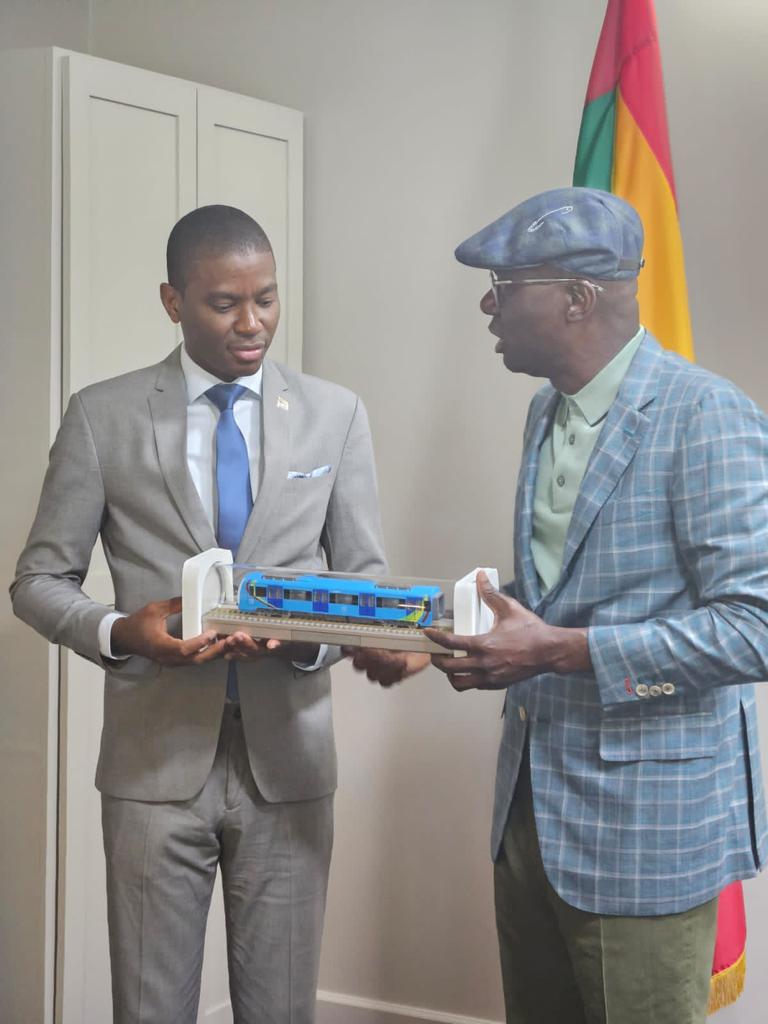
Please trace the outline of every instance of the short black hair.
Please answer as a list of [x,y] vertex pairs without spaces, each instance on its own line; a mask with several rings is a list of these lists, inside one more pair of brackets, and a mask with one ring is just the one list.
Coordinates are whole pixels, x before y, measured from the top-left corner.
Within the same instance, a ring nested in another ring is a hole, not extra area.
[[191,264],[202,255],[217,256],[233,252],[272,252],[272,248],[266,233],[254,219],[240,209],[219,204],[200,207],[183,216],[173,227],[168,240],[166,254],[168,281],[176,290],[183,292],[186,285]]

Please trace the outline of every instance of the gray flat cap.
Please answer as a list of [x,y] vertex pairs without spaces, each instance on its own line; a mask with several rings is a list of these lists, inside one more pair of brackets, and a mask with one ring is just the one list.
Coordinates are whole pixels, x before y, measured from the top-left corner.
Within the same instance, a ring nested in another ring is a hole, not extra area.
[[596,189],[574,187],[550,190],[536,195],[521,203],[459,245],[454,254],[458,261],[469,266],[497,270],[507,270],[553,264],[576,275],[607,280],[635,278],[642,266],[643,228],[638,214],[630,204],[611,193]]

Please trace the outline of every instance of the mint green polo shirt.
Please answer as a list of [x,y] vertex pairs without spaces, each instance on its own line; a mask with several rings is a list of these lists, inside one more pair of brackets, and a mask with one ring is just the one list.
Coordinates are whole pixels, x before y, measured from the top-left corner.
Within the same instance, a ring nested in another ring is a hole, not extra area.
[[554,586],[560,575],[566,538],[573,510],[589,459],[605,419],[635,354],[646,332],[641,326],[635,336],[581,389],[574,395],[562,394],[550,429],[541,447],[534,499],[532,539],[532,552],[542,592],[546,593]]

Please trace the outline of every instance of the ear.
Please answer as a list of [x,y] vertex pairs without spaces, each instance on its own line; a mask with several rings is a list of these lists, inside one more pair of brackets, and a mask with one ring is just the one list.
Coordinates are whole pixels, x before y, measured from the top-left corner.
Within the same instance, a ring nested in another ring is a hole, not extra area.
[[597,298],[597,292],[588,281],[577,281],[568,285],[569,302],[566,312],[566,319],[570,322],[581,321],[590,315],[595,306]]
[[180,315],[181,295],[174,287],[167,283],[160,283],[160,300],[170,319],[175,324],[180,323]]

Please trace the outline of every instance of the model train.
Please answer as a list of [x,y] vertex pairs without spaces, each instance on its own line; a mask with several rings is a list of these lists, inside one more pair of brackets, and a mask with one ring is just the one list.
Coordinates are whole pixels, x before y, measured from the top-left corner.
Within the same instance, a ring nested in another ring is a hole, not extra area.
[[445,598],[441,589],[434,585],[390,585],[363,578],[336,578],[305,573],[274,575],[253,571],[244,576],[238,589],[238,608],[240,612],[285,615],[298,615],[331,620],[364,623],[383,622],[419,628],[431,625],[445,615]]

